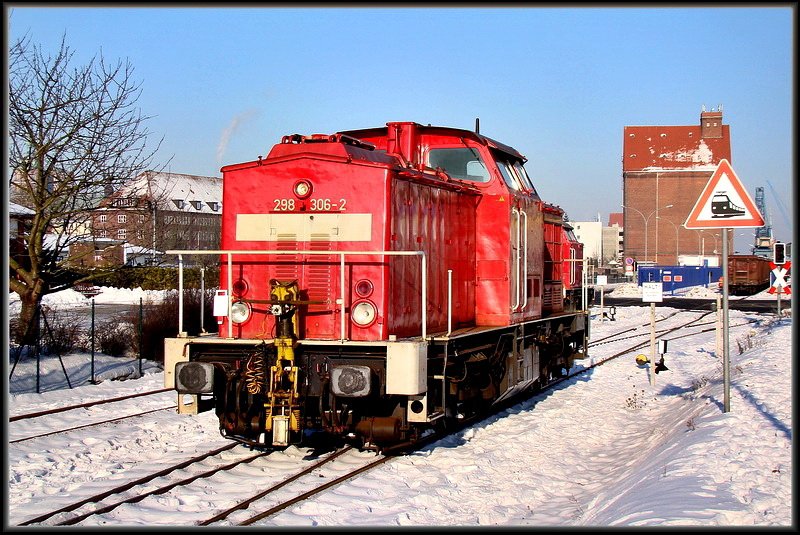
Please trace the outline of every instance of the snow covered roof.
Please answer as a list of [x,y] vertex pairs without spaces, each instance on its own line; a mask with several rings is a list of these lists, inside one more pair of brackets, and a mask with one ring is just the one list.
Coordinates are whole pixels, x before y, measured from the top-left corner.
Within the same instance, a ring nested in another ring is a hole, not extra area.
[[165,210],[198,213],[221,214],[222,194],[222,178],[165,172],[145,171],[118,191],[114,196],[120,198],[142,196],[160,199],[161,208]]
[[717,138],[701,137],[701,125],[694,126],[624,126],[623,155],[623,172],[638,171],[676,171],[680,170],[713,171],[721,159],[731,159],[729,125],[722,125],[722,136]]
[[153,255],[151,254],[163,255],[164,253],[160,251],[144,247],[130,244],[131,243],[126,243],[123,245],[124,255]]
[[32,216],[36,213],[34,211],[28,208],[13,202],[9,202],[9,215],[18,217],[23,216]]

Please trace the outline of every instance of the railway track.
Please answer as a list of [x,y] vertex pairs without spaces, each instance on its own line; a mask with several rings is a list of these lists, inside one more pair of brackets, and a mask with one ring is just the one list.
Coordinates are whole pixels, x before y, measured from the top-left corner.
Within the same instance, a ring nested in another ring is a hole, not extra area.
[[[182,470],[194,464],[232,449],[239,444],[231,443],[208,452],[191,458],[130,482],[112,488],[99,494],[88,497],[71,504],[20,523],[19,526],[26,526],[40,524],[58,515],[70,512],[92,503],[98,503],[110,497],[115,496],[144,485],[158,478],[164,477],[178,470]],[[90,516],[101,514],[101,509],[111,510],[125,503],[133,503],[140,494],[123,500],[111,506],[107,505],[82,515],[63,520],[60,524],[67,525],[76,523]],[[157,490],[164,489],[170,485],[166,485]]]
[[18,415],[10,417],[8,422],[13,422],[21,420],[37,418],[42,416],[49,415],[72,410],[106,404],[130,399],[157,394],[174,390],[170,388],[165,388],[157,390],[139,393],[89,402],[74,405],[55,408],[37,412]]
[[[620,341],[626,338],[632,338],[646,335],[650,335],[649,329],[646,333],[637,333],[624,338],[620,338],[621,335],[627,333],[638,330],[639,328],[646,327],[651,327],[649,322],[639,326],[630,328],[614,333],[602,338],[589,342],[588,347],[594,347],[605,344]],[[677,311],[658,319],[654,323],[659,323],[670,319],[679,314],[687,313],[685,311]],[[697,321],[707,316],[712,312],[707,312],[682,326],[686,326]],[[656,334],[668,332],[673,328],[665,328],[656,331]]]
[[[97,406],[169,392],[173,389],[160,389],[158,390],[145,392],[112,398],[56,408],[30,413],[18,415],[9,418],[10,434],[13,438],[8,443],[13,444],[35,439],[117,422],[131,418],[135,418],[156,412],[177,408],[176,403],[168,406],[141,411],[131,414],[89,422],[82,425],[64,428],[47,429],[35,434],[18,438],[14,432],[15,422],[22,423],[74,410],[85,409]],[[47,424],[41,424],[37,422],[36,426],[47,427]]]
[[62,429],[39,434],[17,439],[11,440],[7,443],[13,444],[35,439],[68,432],[97,426],[110,423],[118,422],[129,418],[133,418],[161,411],[178,408],[176,404],[171,406],[155,409],[101,421],[86,424],[65,429]]
[[[347,481],[390,460],[392,455],[375,454],[367,460],[363,452],[352,452],[352,447],[348,446],[333,452],[258,492],[237,502],[234,506],[230,507],[194,524],[201,526],[215,526],[250,525],[276,514],[300,502]],[[196,481],[211,477],[220,472],[229,471],[267,456],[271,452],[260,452],[231,462],[217,463],[212,467],[185,477],[172,477],[154,489],[149,485],[146,491],[141,488],[152,481],[189,468],[240,445],[233,443],[215,450],[192,458],[149,475],[21,523],[20,526],[36,525],[55,518],[57,522],[46,525],[76,525],[89,518],[109,512],[125,504],[133,504],[151,496],[164,494],[178,488],[185,488]],[[628,347],[575,372],[552,381],[539,391],[533,392],[531,396],[546,392],[562,382],[586,373],[593,368],[602,365],[648,344],[649,340]],[[659,330],[662,336],[691,326],[698,327],[706,323],[697,323],[714,312],[710,311],[671,327]],[[617,342],[634,337],[649,335],[650,332],[619,338],[632,330],[627,329],[598,340],[594,344]],[[511,403],[504,404],[479,420],[472,420],[447,432],[451,433],[475,424],[520,401],[516,399]],[[63,519],[57,516],[76,511],[94,502],[100,506]],[[415,450],[443,437],[437,433],[414,445]],[[694,336],[710,331],[714,327],[680,335],[674,338]],[[337,460],[345,460],[342,464],[347,470],[334,469]],[[120,498],[112,503],[102,503],[115,496]]]
[[[701,323],[697,323],[702,319],[712,314],[716,313],[716,311],[709,311],[703,313],[698,317],[683,323],[677,326],[656,330],[655,334],[662,338],[667,334],[689,327],[699,327],[705,325],[714,325],[717,321],[708,321]],[[649,331],[633,334],[623,337],[621,335],[639,329],[637,328],[626,329],[589,343],[588,347],[594,347],[605,344],[619,342],[626,339],[637,338],[651,335]],[[642,348],[650,343],[649,339],[636,344],[606,358],[606,360],[611,359]],[[716,326],[670,338],[665,338],[667,341],[696,335],[716,330]],[[735,327],[749,324],[759,321],[756,319],[750,319],[744,322],[730,325],[730,327]],[[676,313],[656,321],[656,323],[669,318],[674,317]],[[642,325],[649,328],[649,323]],[[684,313],[689,311],[679,312]]]
[[[245,499],[233,506],[196,524],[202,526],[211,525],[226,519],[238,511],[247,509],[252,505],[263,500],[268,496],[273,495],[293,484],[299,488],[292,497],[280,500],[261,512],[240,521],[235,521],[234,525],[249,525],[257,521],[272,515],[335,485],[343,482],[390,459],[386,456],[381,456],[354,469],[348,470],[342,475],[319,485],[315,484],[314,476],[322,467],[329,466],[341,456],[346,454],[352,450],[352,446],[345,446],[324,458],[276,484]],[[305,480],[310,480],[310,485]]]
[[[58,521],[46,525],[61,526],[76,525],[91,517],[107,513],[123,505],[137,503],[151,496],[164,494],[178,488],[184,488],[198,480],[209,478],[220,472],[230,471],[264,457],[272,452],[260,452],[225,463],[221,462],[210,468],[182,478],[173,478],[152,489],[150,483],[160,478],[165,478],[237,447],[245,449],[235,442],[225,446],[163,469],[157,472],[111,489],[21,523],[20,526],[39,525],[52,519]],[[389,456],[380,455],[367,461],[350,458],[345,464],[346,470],[335,478],[319,485],[319,471],[352,450],[352,446],[346,446],[330,453],[312,464],[301,468],[292,475],[220,512],[205,520],[194,523],[203,526],[219,523],[238,511],[244,511],[280,491],[292,493],[290,497],[270,502],[268,507],[253,516],[237,521],[235,525],[248,525],[282,510],[389,460]],[[58,517],[85,507],[90,504],[99,504],[96,508],[62,519]],[[120,498],[110,503],[104,503],[115,497]],[[353,468],[354,461],[359,465]],[[148,490],[142,491],[146,485]],[[292,490],[292,485],[298,488]]]
[[[625,355],[651,344],[649,339],[645,341],[637,343],[591,364],[572,373],[570,373],[551,382],[543,390],[548,389],[555,385],[570,379],[584,374],[594,368],[607,363],[621,356]],[[655,332],[662,335],[672,333],[694,325],[696,327],[709,324],[715,322],[695,323],[711,314],[716,313],[714,309],[704,313],[698,317],[683,323],[677,326],[663,329]],[[605,343],[618,342],[630,338],[634,338],[642,336],[650,336],[649,332],[643,333],[622,338],[610,339],[629,332],[633,329],[625,329],[597,341],[589,346]],[[716,330],[716,326],[687,333],[667,339],[670,340],[695,336]],[[735,327],[747,325],[759,321],[758,319],[751,319],[744,322],[730,325],[730,327]]]

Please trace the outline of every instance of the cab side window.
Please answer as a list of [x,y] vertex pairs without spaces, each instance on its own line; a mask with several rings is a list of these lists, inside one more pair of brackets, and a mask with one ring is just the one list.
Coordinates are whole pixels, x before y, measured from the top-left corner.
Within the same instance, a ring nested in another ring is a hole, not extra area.
[[455,148],[446,148],[430,149],[428,156],[428,166],[432,168],[440,168],[453,178],[475,182],[485,183],[490,180],[490,175],[477,149],[465,147],[459,147]]

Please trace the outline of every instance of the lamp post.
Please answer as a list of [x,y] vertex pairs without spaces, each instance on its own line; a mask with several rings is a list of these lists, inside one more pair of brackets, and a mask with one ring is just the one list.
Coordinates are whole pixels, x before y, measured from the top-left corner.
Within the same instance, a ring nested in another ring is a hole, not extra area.
[[713,251],[715,255],[718,254],[719,250],[719,246],[718,239],[717,240],[718,233],[713,233],[712,236],[713,237],[715,242],[715,246],[714,251]]
[[[675,265],[679,265],[679,258],[678,237],[678,229],[677,225],[670,220],[668,219],[664,219],[667,221],[675,228],[676,236],[676,256]],[[660,217],[656,217],[656,219],[661,219]]]
[[[648,259],[648,226],[650,217],[656,213],[660,210],[673,207],[673,205],[671,204],[658,208],[651,212],[645,217],[643,213],[637,209],[626,205],[622,205],[623,208],[630,209],[636,211],[643,218],[645,225],[645,261],[649,260]],[[657,259],[657,252],[656,257]]]
[[698,247],[697,251],[699,256],[699,261],[698,265],[702,266],[703,262],[703,256],[704,256],[703,252],[704,240],[702,237],[702,230],[695,230],[696,233],[697,231],[698,237]]
[[[700,253],[700,265],[702,265],[705,258],[705,254],[704,249],[705,239],[703,234],[704,230],[695,230],[698,234],[698,246]],[[719,254],[719,241],[718,239],[719,233],[714,233],[709,235],[714,239],[715,244],[713,252],[716,259]]]

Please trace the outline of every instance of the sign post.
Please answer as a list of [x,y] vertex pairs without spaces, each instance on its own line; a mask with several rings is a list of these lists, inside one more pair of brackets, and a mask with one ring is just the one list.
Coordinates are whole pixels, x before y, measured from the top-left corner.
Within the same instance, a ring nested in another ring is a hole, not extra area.
[[723,354],[724,412],[730,412],[730,367],[729,344],[729,310],[728,306],[729,290],[729,228],[752,228],[764,226],[764,219],[735,173],[727,159],[722,159],[706,185],[683,226],[688,229],[722,228],[723,294],[722,298],[723,314],[723,338],[722,342]]
[[775,261],[773,261],[768,264],[772,270],[771,273],[774,279],[768,292],[777,294],[777,314],[780,319],[781,312],[781,293],[791,294],[791,290],[789,285],[785,279],[789,272],[791,265],[791,261],[783,261],[781,266]]
[[651,322],[650,341],[650,354],[649,377],[651,386],[655,386],[655,371],[654,367],[655,363],[656,342],[655,341],[655,302],[663,302],[663,284],[660,282],[646,282],[642,284],[642,298],[643,302],[650,302],[650,318]]
[[607,283],[607,275],[596,275],[596,284],[600,289],[600,321],[604,321],[605,314],[604,311],[604,287]]

